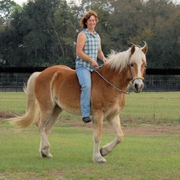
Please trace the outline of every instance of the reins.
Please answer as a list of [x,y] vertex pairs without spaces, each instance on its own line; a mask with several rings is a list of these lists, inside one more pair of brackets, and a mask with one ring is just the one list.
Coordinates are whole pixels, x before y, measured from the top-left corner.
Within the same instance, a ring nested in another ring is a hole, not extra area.
[[[96,73],[105,81],[112,86],[117,90],[120,92],[124,93],[125,94],[130,94],[130,90],[129,92],[125,91],[124,91],[113,84],[109,81],[103,76],[102,77],[102,73],[101,75],[95,68],[93,68]],[[140,79],[144,80],[144,78],[140,76],[134,77],[133,76],[131,70],[130,68],[130,70],[132,78],[130,82],[134,82],[136,79]],[[99,68],[103,66],[104,65],[97,67]]]
[[[114,87],[114,88],[120,92],[124,93],[125,94],[130,94],[130,92],[127,92],[122,90],[113,84],[109,81],[103,76],[102,77],[102,73],[101,75],[95,68],[93,68],[96,73],[104,80],[109,84]],[[100,67],[102,67],[101,65]]]

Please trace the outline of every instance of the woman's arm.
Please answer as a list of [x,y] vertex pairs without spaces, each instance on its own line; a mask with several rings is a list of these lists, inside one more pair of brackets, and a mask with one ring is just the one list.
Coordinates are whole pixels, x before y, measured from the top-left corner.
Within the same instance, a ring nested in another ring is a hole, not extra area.
[[108,61],[105,57],[103,52],[102,51],[101,44],[101,40],[99,36],[100,41],[100,45],[98,51],[98,58],[100,59],[105,63]]

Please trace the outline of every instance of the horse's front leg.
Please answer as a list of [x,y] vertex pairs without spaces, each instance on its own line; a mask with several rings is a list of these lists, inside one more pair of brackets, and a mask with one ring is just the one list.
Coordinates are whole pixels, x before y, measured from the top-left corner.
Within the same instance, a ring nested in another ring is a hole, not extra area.
[[110,118],[109,116],[107,119],[108,121],[112,126],[115,132],[116,136],[114,140],[110,143],[106,145],[103,148],[102,147],[100,151],[102,156],[105,156],[111,152],[122,140],[124,136],[124,134],[123,134],[120,122],[120,118],[119,115],[116,115],[116,116],[112,118],[112,117]]
[[99,114],[102,114],[100,113],[95,113],[97,114],[93,116],[93,120],[94,130],[93,134],[94,136],[94,147],[93,158],[95,162],[102,163],[106,162],[106,159],[103,157],[102,156],[100,152],[100,143],[102,135],[103,118],[103,116]]

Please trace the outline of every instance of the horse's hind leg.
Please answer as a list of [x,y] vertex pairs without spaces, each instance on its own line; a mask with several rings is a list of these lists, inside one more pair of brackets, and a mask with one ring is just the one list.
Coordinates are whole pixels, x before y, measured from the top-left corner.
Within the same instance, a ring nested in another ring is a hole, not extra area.
[[52,114],[51,119],[49,119],[46,123],[45,127],[45,131],[47,135],[50,134],[52,128],[57,121],[59,117],[63,110],[60,108],[58,108],[60,107],[56,105],[54,109]]
[[116,136],[116,138],[110,143],[106,145],[102,148],[101,149],[100,151],[102,156],[105,156],[111,152],[122,140],[124,136],[124,135],[121,128],[120,120],[119,115],[117,115],[113,118],[107,118],[108,121],[112,126],[115,132]]
[[49,152],[50,144],[48,140],[48,137],[47,136],[45,127],[47,122],[48,122],[49,119],[51,119],[52,113],[53,112],[45,112],[43,113],[42,111],[41,116],[41,118],[38,125],[39,130],[41,139],[40,146],[40,152],[43,158],[44,157],[52,157],[52,156]]
[[39,125],[39,129],[41,137],[40,150],[40,154],[41,152],[42,157],[52,157],[52,156],[49,151],[50,151],[50,143],[49,143],[47,135],[49,134],[53,126],[57,121],[59,117],[61,112],[62,112],[62,108],[61,110],[58,106],[55,106],[53,110],[49,111],[48,113],[42,114],[42,118],[40,122],[42,122]]

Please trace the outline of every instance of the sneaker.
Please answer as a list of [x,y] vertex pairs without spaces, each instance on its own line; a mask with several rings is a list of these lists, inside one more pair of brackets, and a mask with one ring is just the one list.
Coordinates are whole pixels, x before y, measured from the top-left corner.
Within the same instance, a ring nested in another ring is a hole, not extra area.
[[83,119],[82,119],[84,123],[88,123],[92,121],[91,120],[90,117],[83,117]]

